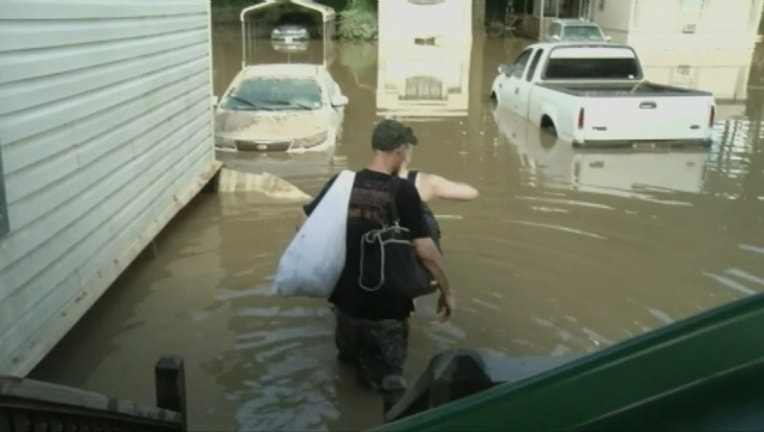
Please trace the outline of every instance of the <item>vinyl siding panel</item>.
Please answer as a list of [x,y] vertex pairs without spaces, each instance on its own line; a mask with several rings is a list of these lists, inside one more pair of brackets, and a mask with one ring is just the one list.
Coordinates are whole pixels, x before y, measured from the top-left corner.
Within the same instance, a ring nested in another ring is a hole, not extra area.
[[0,373],[26,374],[69,329],[147,243],[197,193],[219,165],[214,159],[212,121],[209,1],[200,0],[129,1],[125,0],[4,0],[0,17],[0,137],[10,232],[0,238]]

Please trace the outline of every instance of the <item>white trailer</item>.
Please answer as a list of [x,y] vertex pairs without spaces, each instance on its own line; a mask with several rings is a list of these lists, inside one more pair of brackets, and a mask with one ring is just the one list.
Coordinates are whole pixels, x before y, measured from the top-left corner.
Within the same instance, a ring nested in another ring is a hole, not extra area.
[[221,164],[215,160],[213,146],[210,4],[209,0],[4,0],[0,9],[0,181],[6,199],[0,199],[0,323],[0,374],[26,375],[71,328],[180,209],[184,207],[216,173]]

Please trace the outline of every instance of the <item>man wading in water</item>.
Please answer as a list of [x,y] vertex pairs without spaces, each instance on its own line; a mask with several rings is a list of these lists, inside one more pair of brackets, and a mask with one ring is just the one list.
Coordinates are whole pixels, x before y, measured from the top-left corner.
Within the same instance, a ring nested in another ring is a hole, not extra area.
[[[463,182],[455,182],[438,175],[423,172],[409,169],[413,156],[413,149],[410,145],[405,153],[404,160],[397,173],[400,178],[408,180],[414,184],[422,201],[423,211],[431,236],[442,254],[441,237],[441,232],[439,224],[427,202],[437,198],[460,201],[468,201],[476,199],[479,195],[477,189]],[[429,273],[424,273],[421,277],[427,277],[427,281],[419,280],[422,285],[421,292],[431,292],[437,290],[437,281],[430,277]]]
[[[441,292],[438,309],[446,320],[451,317],[455,304],[442,264],[442,257],[432,238],[425,219],[421,198],[413,183],[399,180],[396,174],[403,163],[408,147],[418,143],[410,128],[395,120],[383,120],[373,130],[371,141],[374,156],[366,168],[357,172],[348,206],[346,253],[345,265],[329,301],[333,304],[336,320],[335,337],[339,360],[353,364],[358,369],[360,382],[377,391],[400,391],[404,389],[403,366],[407,355],[409,328],[408,319],[414,307],[412,298],[404,291],[384,288],[372,292],[360,285],[360,253],[362,237],[368,232],[378,229],[383,222],[389,222],[390,195],[389,186],[394,180],[399,184],[394,194],[401,227],[409,229],[416,255],[435,279]],[[310,204],[304,206],[301,221],[306,219],[316,207],[337,176],[334,176]]]

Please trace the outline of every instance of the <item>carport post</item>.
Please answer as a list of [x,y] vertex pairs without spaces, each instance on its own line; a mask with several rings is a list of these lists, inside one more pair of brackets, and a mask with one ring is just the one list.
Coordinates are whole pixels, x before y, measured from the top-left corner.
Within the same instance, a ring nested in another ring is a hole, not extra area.
[[241,62],[242,68],[243,70],[246,66],[247,44],[246,45],[247,35],[247,28],[246,21],[243,17],[241,20],[242,48],[242,60]]
[[541,40],[543,35],[544,29],[544,20],[545,4],[545,0],[540,0],[539,19],[539,31],[538,40]]

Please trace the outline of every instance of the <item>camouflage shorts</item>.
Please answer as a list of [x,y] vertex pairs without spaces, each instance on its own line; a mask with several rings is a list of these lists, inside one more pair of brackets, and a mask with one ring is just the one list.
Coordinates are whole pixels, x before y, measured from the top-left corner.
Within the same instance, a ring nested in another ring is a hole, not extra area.
[[402,377],[404,364],[407,356],[409,329],[408,320],[382,320],[374,321],[357,319],[333,308],[336,319],[335,340],[340,360],[354,364],[359,372],[359,377],[363,383],[375,389],[381,389],[384,378],[390,376],[397,376]]

